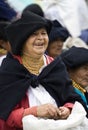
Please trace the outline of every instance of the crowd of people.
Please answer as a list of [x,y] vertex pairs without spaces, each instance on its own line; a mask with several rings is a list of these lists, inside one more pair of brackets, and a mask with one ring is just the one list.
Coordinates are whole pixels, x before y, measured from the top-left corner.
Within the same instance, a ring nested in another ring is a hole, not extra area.
[[23,130],[23,124],[22,120],[25,116],[32,115],[36,117],[45,119],[62,120],[66,120],[70,115],[74,107],[76,101],[80,103],[83,107],[86,113],[86,120],[88,117],[88,44],[83,37],[86,32],[86,39],[88,38],[88,34],[87,29],[82,31],[81,35],[75,38],[73,37],[71,32],[64,26],[57,19],[53,20],[45,17],[45,13],[41,6],[35,3],[29,5],[24,9],[19,17],[16,11],[12,8],[10,6],[5,0],[1,0],[0,3],[0,130]]

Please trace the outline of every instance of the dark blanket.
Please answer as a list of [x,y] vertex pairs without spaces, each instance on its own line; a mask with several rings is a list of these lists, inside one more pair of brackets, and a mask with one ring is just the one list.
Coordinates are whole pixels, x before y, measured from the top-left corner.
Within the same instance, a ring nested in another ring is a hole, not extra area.
[[68,75],[66,71],[65,67],[59,56],[57,59],[56,59],[46,67],[43,70],[39,75],[39,76],[34,75],[30,73],[29,72],[22,64],[20,64],[18,60],[14,58],[13,57],[10,53],[9,55],[8,53],[7,58],[4,59],[0,68],[0,118],[6,120],[8,117],[10,113],[19,102],[21,101],[30,85],[33,87],[37,87],[39,83],[40,84],[44,86],[44,87],[50,94],[55,100],[58,106],[61,106],[68,102],[75,103],[73,102],[78,101],[82,103],[86,110],[86,106],[80,97],[75,92],[70,80],[69,81]]

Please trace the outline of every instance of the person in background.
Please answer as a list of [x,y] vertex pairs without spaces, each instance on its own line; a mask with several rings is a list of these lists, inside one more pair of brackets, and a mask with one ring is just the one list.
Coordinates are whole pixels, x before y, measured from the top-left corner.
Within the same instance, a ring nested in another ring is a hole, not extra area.
[[4,30],[6,26],[8,26],[12,21],[17,19],[17,12],[12,8],[10,6],[7,2],[6,0],[0,0],[0,66],[2,62],[2,61],[6,56],[8,51],[10,51],[10,45],[7,39],[5,32],[5,30]]
[[0,21],[9,21],[9,22],[14,20],[17,19],[17,12],[12,8],[10,6],[5,0],[0,0]]
[[62,50],[64,43],[66,40],[70,35],[67,29],[63,27],[62,26],[57,20],[52,21],[53,23],[53,25],[51,31],[49,35],[49,42],[48,46],[47,51],[46,51],[48,55],[54,58],[55,58],[62,53]]
[[4,22],[0,22],[0,66],[4,57],[5,59],[6,56],[8,51],[11,51],[10,45],[7,39],[7,37],[5,33],[5,27],[9,25],[10,23],[11,22],[2,21]]
[[72,1],[68,0],[48,0],[48,3],[47,0],[42,0],[42,4],[41,4],[44,11],[45,17],[46,18],[50,19],[51,20],[55,20],[55,19],[59,21],[63,27],[67,28],[67,29],[70,33],[72,37],[79,37],[81,33],[82,30],[87,29],[88,29],[88,6],[85,1],[86,0],[70,0]]
[[66,51],[61,54],[62,59],[64,63],[65,64],[70,77],[72,81],[72,83],[74,87],[76,92],[80,95],[81,95],[82,98],[85,102],[87,106],[88,109],[88,88],[87,90],[88,84],[88,48],[80,47],[76,47],[74,46],[70,48]]
[[[27,13],[23,13],[20,19],[11,23],[6,29],[6,31],[7,37],[11,46],[11,49],[12,53],[9,53],[5,59],[4,59],[0,68],[0,123],[0,130],[19,130],[17,129],[23,130],[22,120],[24,116],[30,115],[30,114],[40,118],[53,119],[57,120],[58,119],[67,119],[70,114],[75,102],[76,101],[80,102],[84,107],[87,112],[86,104],[85,106],[85,104],[81,97],[75,92],[71,81],[68,76],[67,72],[63,63],[60,57],[54,60],[53,58],[46,55],[45,52],[48,45],[48,40],[49,42],[48,36],[50,32],[51,28],[52,25],[50,21],[42,17],[31,12],[25,12]],[[36,20],[33,22],[34,18]]]

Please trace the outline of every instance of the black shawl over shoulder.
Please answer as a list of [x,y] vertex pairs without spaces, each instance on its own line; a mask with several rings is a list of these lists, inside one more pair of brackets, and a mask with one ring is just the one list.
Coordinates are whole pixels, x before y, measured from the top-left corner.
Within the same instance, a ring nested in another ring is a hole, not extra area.
[[8,117],[10,113],[14,108],[22,99],[27,91],[27,90],[30,85],[35,88],[36,87],[40,84],[44,86],[44,87],[50,94],[55,100],[58,106],[61,106],[68,102],[75,103],[73,102],[78,101],[82,103],[86,110],[86,107],[83,102],[79,95],[75,93],[74,89],[71,84],[71,82],[68,77],[65,67],[59,56],[57,59],[56,59],[46,67],[43,70],[39,75],[40,76],[36,76],[30,73],[27,70],[22,64],[20,64],[18,60],[14,58],[13,57],[10,53],[9,55],[8,53],[7,58],[4,59],[0,68],[0,118],[6,120]]

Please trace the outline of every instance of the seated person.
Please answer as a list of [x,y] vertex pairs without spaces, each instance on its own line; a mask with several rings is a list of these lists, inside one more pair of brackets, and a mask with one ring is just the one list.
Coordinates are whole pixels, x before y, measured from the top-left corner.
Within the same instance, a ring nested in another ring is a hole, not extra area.
[[82,99],[85,101],[87,108],[88,106],[88,89],[87,91],[88,83],[88,49],[82,47],[78,47],[72,46],[74,47],[68,48],[70,49],[66,51],[61,54],[62,59],[65,64],[70,77],[72,81],[72,83],[74,87],[76,92],[80,95],[81,95]]

